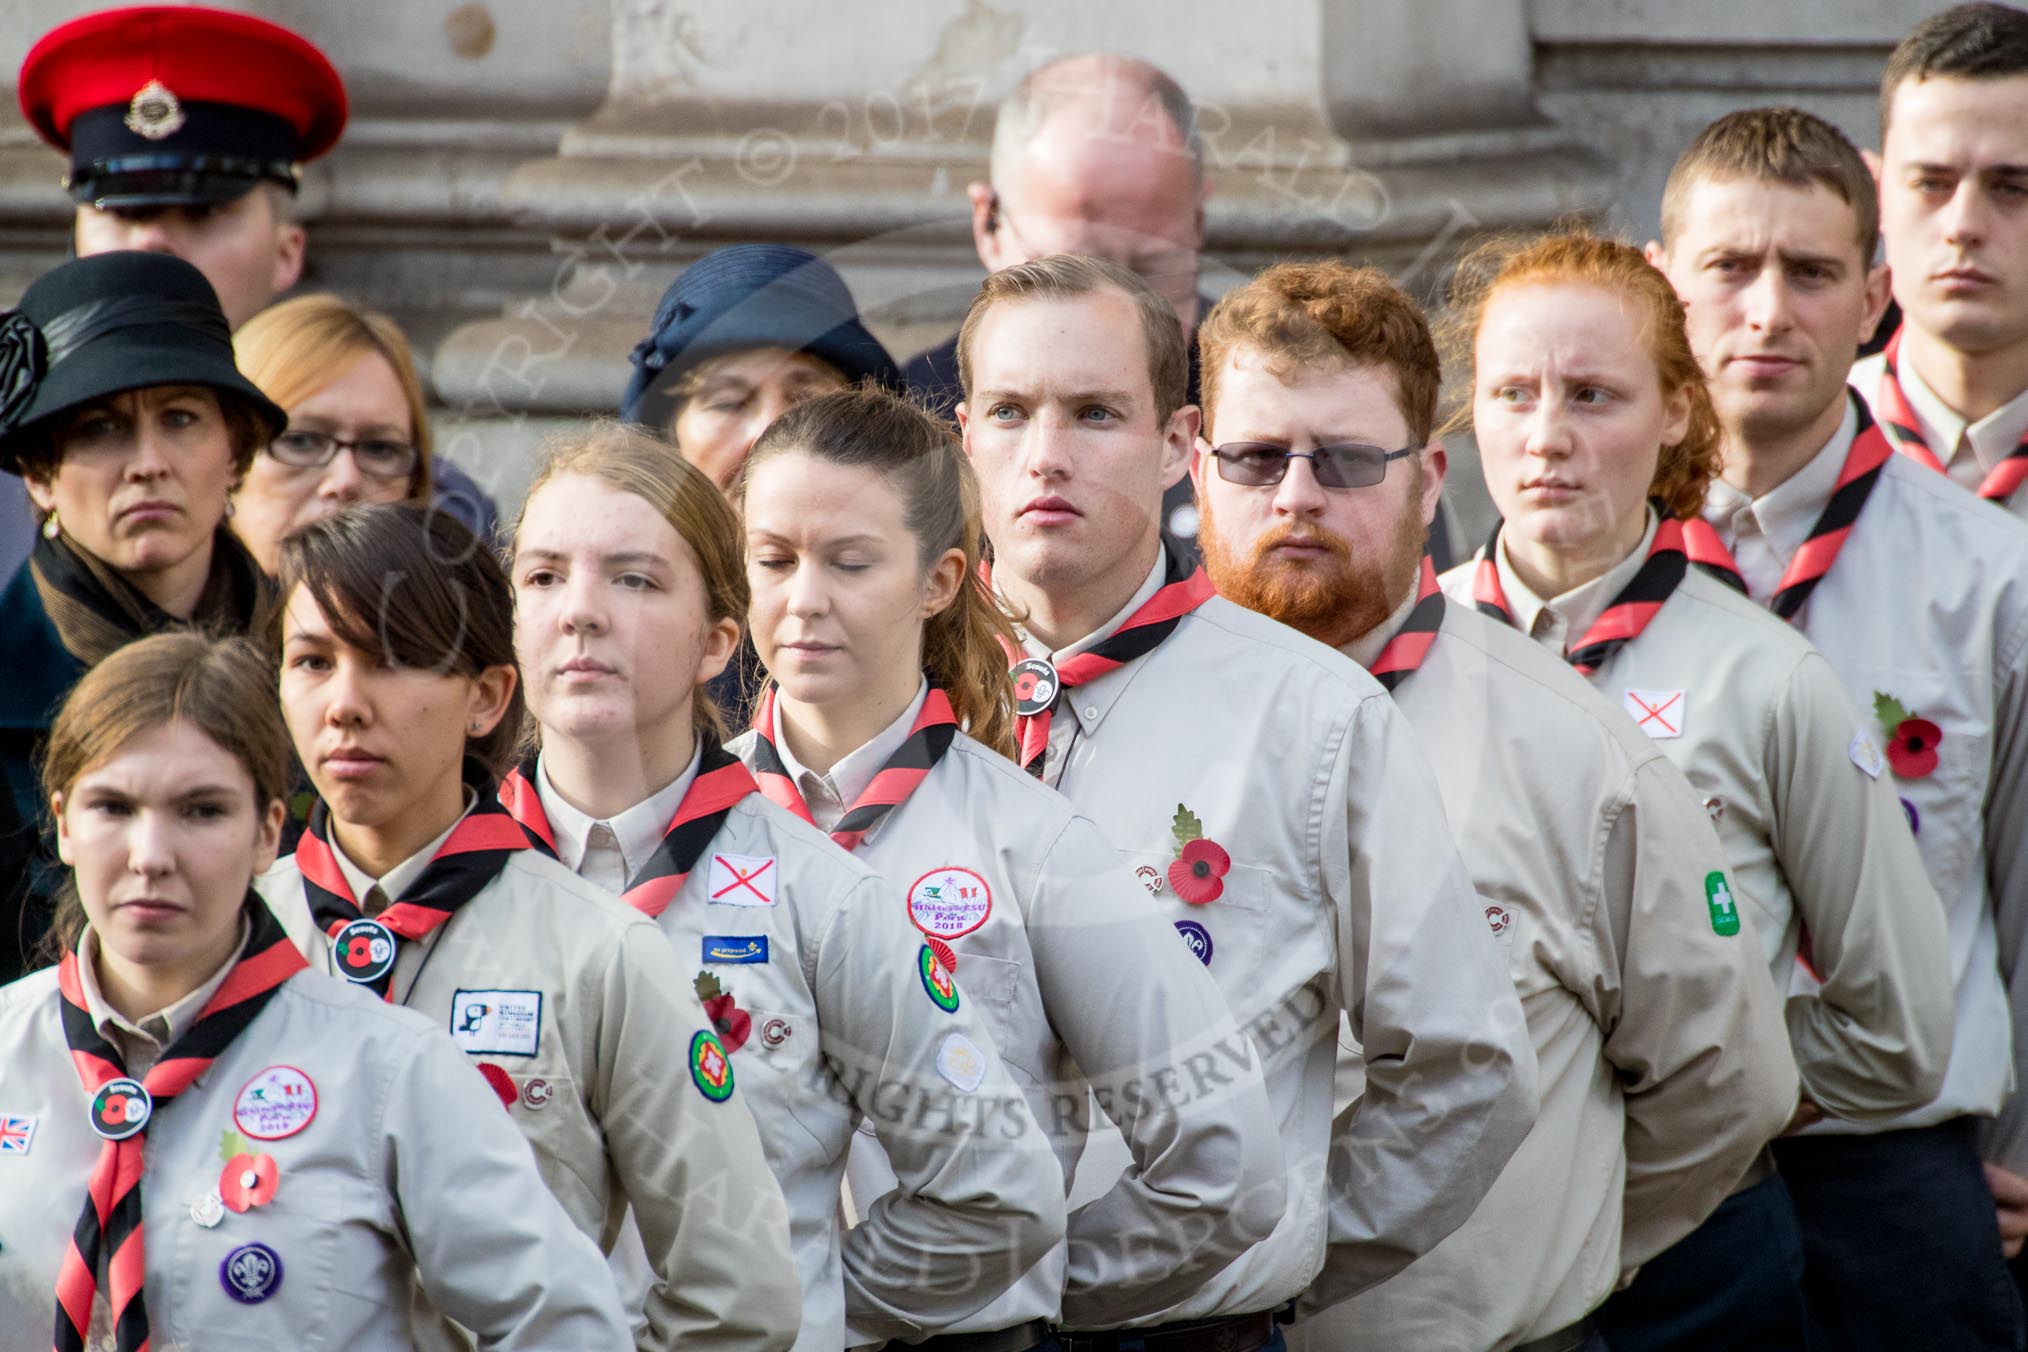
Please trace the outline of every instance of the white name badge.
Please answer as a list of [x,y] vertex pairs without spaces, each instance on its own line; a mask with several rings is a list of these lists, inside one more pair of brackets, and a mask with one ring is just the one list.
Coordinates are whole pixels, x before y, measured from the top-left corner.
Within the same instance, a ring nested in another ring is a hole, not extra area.
[[1683,736],[1687,698],[1684,689],[1637,689],[1629,687],[1623,691],[1623,708],[1645,734],[1654,739],[1673,739]]
[[530,990],[462,990],[456,990],[450,1012],[450,1031],[462,1050],[472,1055],[503,1055],[532,1057],[537,1054],[542,1022],[543,993]]

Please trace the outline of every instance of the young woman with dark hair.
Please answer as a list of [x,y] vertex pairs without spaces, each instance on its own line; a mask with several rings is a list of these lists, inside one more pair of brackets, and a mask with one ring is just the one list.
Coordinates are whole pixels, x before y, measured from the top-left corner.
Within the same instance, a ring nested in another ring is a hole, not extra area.
[[534,1149],[545,1180],[581,1229],[609,1250],[630,1204],[657,1275],[640,1316],[639,1347],[787,1348],[797,1327],[783,1207],[743,1101],[736,1099],[726,1049],[704,1024],[679,967],[653,925],[535,849],[493,795],[517,741],[522,698],[514,661],[512,599],[498,559],[458,522],[415,503],[353,508],[300,529],[281,546],[280,700],[298,755],[319,795],[296,854],[260,879],[261,891],[320,966],[431,1017],[472,1057]]

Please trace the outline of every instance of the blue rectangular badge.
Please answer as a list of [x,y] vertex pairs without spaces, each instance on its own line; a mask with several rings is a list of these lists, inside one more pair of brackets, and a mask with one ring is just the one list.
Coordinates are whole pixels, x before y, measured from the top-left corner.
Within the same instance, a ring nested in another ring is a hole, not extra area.
[[707,935],[702,936],[702,961],[708,964],[742,964],[765,963],[769,962],[769,938],[764,935]]

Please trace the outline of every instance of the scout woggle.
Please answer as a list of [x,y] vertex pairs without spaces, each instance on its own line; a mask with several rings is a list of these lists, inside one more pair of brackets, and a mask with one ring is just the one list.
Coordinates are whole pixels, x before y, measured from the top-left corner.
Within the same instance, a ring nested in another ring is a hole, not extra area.
[[141,1082],[128,1076],[107,1081],[94,1095],[89,1112],[91,1125],[96,1134],[109,1141],[125,1140],[144,1130],[152,1114],[152,1098]]
[[334,941],[334,954],[341,975],[354,983],[365,984],[377,981],[392,969],[396,958],[396,940],[391,930],[377,920],[361,918],[349,922],[340,929]]

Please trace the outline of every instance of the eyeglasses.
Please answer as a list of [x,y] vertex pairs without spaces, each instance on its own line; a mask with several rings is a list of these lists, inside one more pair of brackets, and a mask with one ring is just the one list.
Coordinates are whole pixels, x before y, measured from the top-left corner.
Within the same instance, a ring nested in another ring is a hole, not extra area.
[[1209,449],[1217,461],[1221,480],[1245,486],[1274,486],[1284,481],[1291,459],[1309,459],[1319,487],[1335,489],[1365,488],[1380,484],[1385,477],[1387,463],[1414,454],[1420,446],[1391,451],[1375,445],[1349,442],[1318,445],[1312,453],[1298,453],[1267,442],[1231,442]]
[[273,438],[268,448],[270,456],[282,464],[297,468],[319,468],[329,465],[341,449],[350,451],[360,472],[370,477],[385,479],[399,479],[412,475],[419,454],[415,446],[398,440],[372,438],[355,441],[344,440],[322,432],[292,428]]

